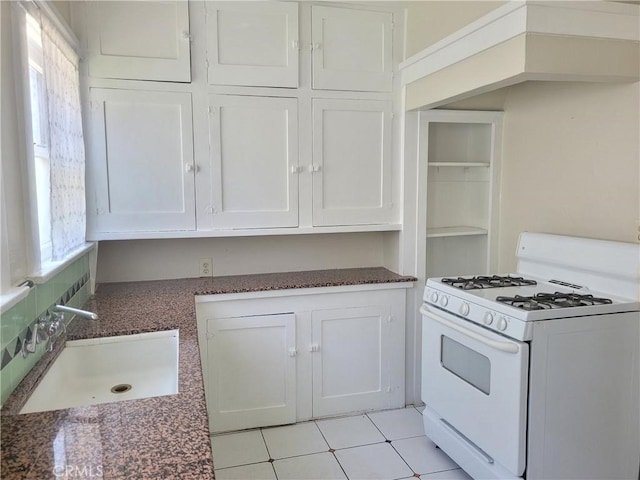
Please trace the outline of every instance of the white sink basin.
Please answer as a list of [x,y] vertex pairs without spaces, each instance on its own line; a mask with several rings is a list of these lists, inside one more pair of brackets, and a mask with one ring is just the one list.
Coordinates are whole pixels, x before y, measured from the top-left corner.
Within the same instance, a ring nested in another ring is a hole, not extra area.
[[178,330],[171,330],[141,334],[70,341],[66,343],[65,347],[25,404],[20,413],[29,413],[119,401],[175,394],[178,390]]

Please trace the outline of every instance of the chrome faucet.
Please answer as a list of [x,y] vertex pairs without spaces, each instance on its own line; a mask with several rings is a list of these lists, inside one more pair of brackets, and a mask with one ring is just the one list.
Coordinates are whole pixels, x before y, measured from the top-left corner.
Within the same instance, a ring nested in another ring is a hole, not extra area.
[[41,341],[40,334],[39,330],[46,328],[47,324],[48,323],[46,319],[38,319],[34,326],[31,337],[29,341],[25,341],[22,346],[22,354],[24,359],[31,353],[35,353],[37,346]]
[[24,342],[22,348],[22,354],[25,359],[31,353],[35,353],[39,343],[46,338],[47,342],[46,350],[52,352],[56,339],[66,332],[66,325],[64,312],[84,317],[93,320],[97,320],[99,316],[95,313],[62,305],[55,305],[47,315],[36,322],[30,340]]
[[87,311],[62,305],[55,305],[52,309],[53,312],[65,312],[70,313],[87,318],[93,320],[98,320],[98,315],[95,313]]
[[46,349],[48,352],[52,351],[56,340],[59,337],[64,333],[66,333],[66,326],[64,314],[54,311],[50,315],[45,318],[46,323],[45,324],[47,328],[46,333],[48,339]]

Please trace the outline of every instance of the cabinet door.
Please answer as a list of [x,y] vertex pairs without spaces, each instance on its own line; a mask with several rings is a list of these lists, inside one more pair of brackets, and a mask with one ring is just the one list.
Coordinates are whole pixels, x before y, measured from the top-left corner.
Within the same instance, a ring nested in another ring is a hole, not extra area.
[[284,87],[298,87],[298,4],[294,2],[206,2],[207,14],[207,34],[208,80],[210,84],[261,86]]
[[314,99],[313,104],[313,216],[313,226],[373,224],[383,224],[390,222],[391,208],[391,152],[392,107],[389,101]]
[[93,2],[86,2],[88,27],[89,71],[92,77],[187,82],[191,81],[190,66],[190,44],[188,3],[184,1],[127,1]]
[[296,370],[295,347],[295,313],[269,315],[209,320],[207,330],[207,403],[211,433],[296,422]]
[[404,399],[404,392],[391,381],[402,381],[402,366],[393,358],[403,352],[402,348],[396,351],[394,339],[398,336],[392,331],[400,319],[392,319],[390,306],[369,306],[363,307],[331,309],[312,312],[312,325],[313,417],[320,417],[356,411],[379,409],[401,406]]
[[89,119],[89,158],[87,172],[90,186],[87,193],[88,228],[90,232],[129,232],[191,230],[195,229],[194,169],[193,162],[191,94],[187,93],[138,91],[94,88],[90,90],[91,108]]
[[325,89],[367,91],[391,91],[393,78],[392,53],[392,21],[393,17],[391,13],[312,5],[313,89]]
[[288,98],[212,95],[210,99],[211,112],[210,133],[213,174],[213,226],[221,228],[248,228],[293,227],[298,226],[298,140],[297,99]]

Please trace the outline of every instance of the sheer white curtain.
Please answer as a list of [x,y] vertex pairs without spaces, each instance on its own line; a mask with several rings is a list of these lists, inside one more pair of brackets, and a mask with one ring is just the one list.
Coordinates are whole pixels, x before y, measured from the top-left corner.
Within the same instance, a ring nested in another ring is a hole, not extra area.
[[53,260],[60,260],[85,242],[85,157],[82,126],[79,81],[78,56],[51,22],[43,14],[41,17],[45,80],[48,112],[51,196],[51,230],[53,254]]

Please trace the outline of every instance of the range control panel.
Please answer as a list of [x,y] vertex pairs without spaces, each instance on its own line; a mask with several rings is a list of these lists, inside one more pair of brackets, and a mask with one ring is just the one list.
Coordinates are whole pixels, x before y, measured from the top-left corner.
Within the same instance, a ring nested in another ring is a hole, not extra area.
[[424,291],[423,300],[427,303],[444,311],[482,326],[493,331],[518,340],[530,340],[530,327],[527,322],[515,318],[504,313],[478,304],[467,298],[464,298],[434,289],[427,286]]

